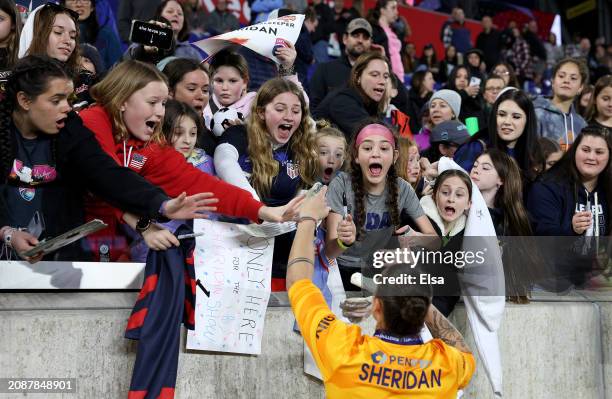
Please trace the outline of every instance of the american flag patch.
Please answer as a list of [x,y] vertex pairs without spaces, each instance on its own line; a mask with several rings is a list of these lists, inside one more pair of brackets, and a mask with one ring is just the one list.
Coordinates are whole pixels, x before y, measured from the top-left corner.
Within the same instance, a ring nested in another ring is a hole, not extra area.
[[287,162],[286,167],[286,171],[288,176],[292,179],[299,177],[299,166],[296,164],[291,162]]
[[139,170],[143,167],[147,159],[147,157],[139,154],[134,154],[130,161],[129,166],[131,168],[133,168]]

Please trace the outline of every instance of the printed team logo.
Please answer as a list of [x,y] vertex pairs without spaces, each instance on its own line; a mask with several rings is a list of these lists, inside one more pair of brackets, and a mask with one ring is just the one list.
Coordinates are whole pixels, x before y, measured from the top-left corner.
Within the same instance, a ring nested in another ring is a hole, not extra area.
[[47,165],[36,165],[32,168],[25,166],[23,162],[15,158],[9,177],[11,179],[17,180],[32,185],[51,182],[55,180],[57,176],[57,173],[54,167]]
[[291,179],[295,179],[300,176],[299,175],[299,167],[296,163],[288,162],[286,164],[286,168],[287,174]]
[[372,361],[376,364],[383,364],[385,363],[387,359],[387,355],[383,352],[381,351],[380,351],[373,353],[371,356]]
[[33,200],[35,196],[35,189],[29,188],[25,188],[21,187],[20,189],[19,187],[19,193],[21,197],[25,200],[29,202]]
[[145,164],[146,160],[147,162],[147,157],[139,154],[134,154],[131,160],[130,159],[129,167],[138,170],[142,169]]

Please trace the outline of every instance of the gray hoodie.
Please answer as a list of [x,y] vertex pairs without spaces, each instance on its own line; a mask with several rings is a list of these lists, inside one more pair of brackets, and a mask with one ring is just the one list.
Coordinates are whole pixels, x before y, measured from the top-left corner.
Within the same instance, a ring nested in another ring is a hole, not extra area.
[[568,114],[565,114],[554,105],[552,104],[550,99],[540,96],[533,101],[537,118],[537,130],[540,137],[547,137],[560,144],[561,148],[565,151],[574,141],[576,137],[587,124],[583,118],[578,114],[572,104]]

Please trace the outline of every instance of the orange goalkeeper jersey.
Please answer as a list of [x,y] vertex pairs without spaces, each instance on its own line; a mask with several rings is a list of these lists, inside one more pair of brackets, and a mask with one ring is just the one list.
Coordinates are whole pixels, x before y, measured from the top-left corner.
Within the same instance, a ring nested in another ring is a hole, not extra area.
[[291,287],[288,294],[296,318],[305,341],[310,349],[323,378],[328,399],[351,398],[375,399],[382,398],[418,398],[455,399],[458,390],[467,385],[475,369],[475,361],[472,354],[462,352],[438,339],[426,343],[416,342],[405,339],[399,344],[398,338],[381,336],[381,338],[363,335],[359,326],[347,324],[336,318],[327,305],[319,289],[309,280],[300,280]]

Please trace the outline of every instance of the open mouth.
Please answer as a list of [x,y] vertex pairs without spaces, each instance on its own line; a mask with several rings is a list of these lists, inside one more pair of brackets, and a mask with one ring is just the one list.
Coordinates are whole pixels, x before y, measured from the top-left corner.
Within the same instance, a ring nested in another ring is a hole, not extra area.
[[58,129],[62,129],[65,125],[67,119],[66,117],[61,119],[60,119],[56,121],[56,126]]
[[374,93],[375,93],[380,96],[383,96],[385,92],[385,89],[383,88],[375,88],[373,89]]
[[278,130],[282,138],[288,138],[291,133],[293,126],[290,124],[282,124],[278,126]]
[[323,178],[325,182],[329,182],[331,179],[332,175],[334,171],[333,168],[329,167],[327,168],[325,168],[323,172]]
[[444,214],[448,217],[454,217],[456,213],[456,211],[454,207],[448,206],[446,207],[444,207]]
[[371,175],[375,177],[379,177],[382,173],[382,164],[378,163],[373,163],[369,165],[369,171]]
[[146,121],[145,124],[146,125],[149,132],[149,133],[153,134],[157,125],[158,124],[154,121]]

